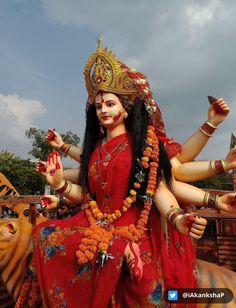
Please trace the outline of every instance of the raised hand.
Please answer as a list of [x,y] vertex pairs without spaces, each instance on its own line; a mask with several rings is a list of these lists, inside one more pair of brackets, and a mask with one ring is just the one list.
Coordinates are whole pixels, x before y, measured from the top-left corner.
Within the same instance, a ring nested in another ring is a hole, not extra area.
[[236,213],[236,193],[234,192],[235,193],[230,193],[223,195],[219,197],[217,205],[217,209],[219,209],[223,211],[232,213]]
[[183,215],[179,217],[181,218],[176,221],[176,227],[177,229],[180,233],[188,235],[194,239],[199,239],[201,238],[203,234],[207,224],[207,220],[199,216],[198,214],[194,213],[188,214],[190,213],[186,213]]
[[224,121],[228,114],[230,110],[226,102],[221,98],[219,98],[211,104],[208,110],[208,122],[215,126],[219,125],[220,123]]
[[55,150],[53,150],[49,155],[47,160],[46,177],[49,184],[55,189],[57,189],[61,187],[65,182],[63,178],[63,168],[62,166],[60,154]]
[[50,195],[45,195],[41,197],[41,201],[42,207],[47,209],[48,210],[54,209],[58,207],[59,205],[59,198],[58,196]]
[[60,147],[63,143],[62,137],[54,130],[56,129],[53,129],[49,128],[47,133],[46,138],[50,144],[50,145],[56,149],[59,149]]
[[36,171],[41,174],[45,176],[46,178],[46,175],[47,163],[43,161],[39,160],[37,163],[36,167]]

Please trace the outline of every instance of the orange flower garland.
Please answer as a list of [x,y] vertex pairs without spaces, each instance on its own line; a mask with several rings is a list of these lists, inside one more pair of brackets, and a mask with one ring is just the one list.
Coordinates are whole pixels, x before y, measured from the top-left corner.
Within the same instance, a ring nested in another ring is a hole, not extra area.
[[107,253],[111,241],[114,235],[118,235],[126,237],[130,241],[137,242],[144,234],[149,217],[149,215],[151,208],[154,194],[157,183],[157,173],[159,158],[159,154],[158,139],[155,132],[155,128],[152,126],[148,126],[146,141],[147,143],[144,149],[142,158],[141,159],[141,164],[144,169],[149,169],[148,180],[143,210],[141,212],[138,220],[136,226],[132,224],[128,226],[115,228],[113,222],[120,218],[136,201],[137,191],[141,186],[141,180],[133,183],[133,189],[130,189],[128,198],[126,197],[120,210],[116,210],[110,214],[101,212],[96,201],[91,199],[91,198],[88,194],[85,206],[85,211],[90,227],[84,231],[83,237],[76,253],[78,259],[78,263],[82,265],[92,260],[97,252],[106,256],[106,260],[110,257]]

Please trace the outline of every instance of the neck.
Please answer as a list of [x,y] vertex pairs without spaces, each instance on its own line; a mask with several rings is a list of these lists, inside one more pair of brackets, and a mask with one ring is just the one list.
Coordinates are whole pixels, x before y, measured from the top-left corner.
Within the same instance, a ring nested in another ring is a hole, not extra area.
[[107,141],[111,140],[113,138],[126,132],[126,130],[124,124],[120,124],[122,125],[119,125],[113,128],[107,128],[107,138],[106,136]]

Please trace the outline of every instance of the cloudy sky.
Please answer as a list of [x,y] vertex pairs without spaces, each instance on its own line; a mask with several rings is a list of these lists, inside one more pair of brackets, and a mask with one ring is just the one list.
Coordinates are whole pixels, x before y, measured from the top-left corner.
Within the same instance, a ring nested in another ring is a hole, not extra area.
[[227,119],[219,128],[199,157],[201,159],[223,158],[228,151],[231,132],[236,133],[236,75],[235,71],[236,39],[236,1],[228,0],[182,0],[178,1],[162,0],[93,0],[0,0],[0,150],[7,150],[27,159],[31,146],[25,135],[25,130],[33,125],[45,130],[49,127],[56,128],[58,132],[72,131],[83,138],[86,94],[83,78],[83,68],[88,55],[95,50],[97,37],[101,37],[104,45],[109,47],[122,61],[140,70],[148,76],[156,100],[161,107],[169,137],[172,137],[182,143],[205,121],[208,107],[207,96],[224,97],[230,106],[231,111]]

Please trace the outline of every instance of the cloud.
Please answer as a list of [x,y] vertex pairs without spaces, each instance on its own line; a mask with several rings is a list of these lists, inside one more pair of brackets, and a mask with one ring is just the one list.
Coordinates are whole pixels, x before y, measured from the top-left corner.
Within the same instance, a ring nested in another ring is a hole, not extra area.
[[0,94],[0,129],[1,135],[0,140],[1,150],[7,150],[11,152],[18,153],[19,155],[26,154],[29,147],[29,143],[25,136],[25,130],[30,127],[34,126],[34,120],[46,113],[46,109],[41,102],[37,100],[21,98],[17,94],[11,95],[6,95]]
[[[121,59],[143,71],[154,84],[158,84],[158,88],[170,94],[183,91],[191,92],[203,86],[206,80],[219,83],[222,79],[219,73],[231,76],[232,68],[228,72],[224,71],[234,63],[234,52],[236,48],[235,43],[228,40],[235,35],[236,21],[232,13],[236,7],[236,3],[230,1],[210,0],[201,2],[184,0],[180,2],[148,0],[139,2],[122,0],[114,2],[107,0],[94,1],[56,0],[42,0],[43,7],[50,18],[65,24],[75,25],[81,28],[86,27],[101,35],[105,44],[115,52]],[[228,54],[227,62],[221,58],[223,54]]]
[[[191,132],[198,128],[206,118],[208,104],[206,96],[211,95],[218,97],[224,97],[231,105],[235,104],[236,90],[235,86],[236,20],[233,13],[236,9],[236,2],[228,0],[208,0],[204,1],[186,0],[173,2],[169,0],[163,1],[150,0],[142,1],[127,1],[123,0],[117,1],[102,0],[98,1],[52,0],[41,0],[44,10],[49,18],[65,25],[73,25],[82,29],[87,28],[101,36],[104,44],[126,63],[139,69],[148,76],[153,92],[163,112],[167,128],[171,135],[181,141],[185,140]],[[222,156],[222,147],[218,146],[217,151]],[[226,135],[226,126],[222,126]]]

